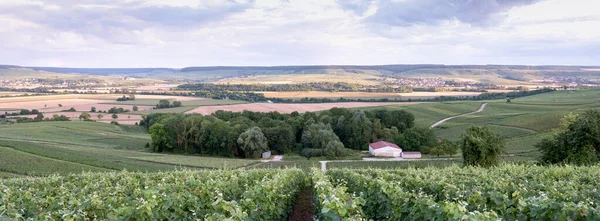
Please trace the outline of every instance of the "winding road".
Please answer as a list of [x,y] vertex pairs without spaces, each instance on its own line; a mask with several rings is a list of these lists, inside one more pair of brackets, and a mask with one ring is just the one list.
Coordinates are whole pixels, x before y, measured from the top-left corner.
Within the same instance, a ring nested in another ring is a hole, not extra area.
[[447,121],[457,117],[460,117],[473,114],[478,113],[484,110],[487,105],[487,103],[483,103],[479,108],[479,109],[473,112],[463,114],[450,117],[446,118],[436,122],[430,126],[430,128],[434,128]]

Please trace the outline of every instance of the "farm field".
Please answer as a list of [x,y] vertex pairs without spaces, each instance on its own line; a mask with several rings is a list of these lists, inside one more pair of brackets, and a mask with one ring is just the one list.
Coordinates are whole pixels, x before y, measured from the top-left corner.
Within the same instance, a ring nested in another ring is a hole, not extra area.
[[[22,109],[37,109],[46,117],[50,118],[55,114],[66,116],[76,121],[82,112],[90,112],[91,108],[95,107],[97,111],[107,111],[112,108],[122,108],[131,112],[117,114],[118,119],[112,119],[110,113],[90,113],[91,119],[99,122],[108,123],[116,121],[122,124],[127,124],[132,125],[141,120],[141,115],[153,113],[182,113],[201,106],[213,106],[246,103],[242,101],[226,100],[217,100],[192,97],[174,96],[150,95],[136,95],[136,99],[131,101],[117,101],[115,100],[123,95],[115,94],[71,94],[67,95],[54,95],[23,97],[18,97],[0,98],[0,111],[11,113],[20,111]],[[159,109],[152,109],[163,99],[171,101],[182,101],[182,107]],[[25,117],[34,118],[38,115],[13,116],[16,117]],[[61,112],[73,108],[77,111],[75,112]],[[138,111],[131,111],[134,105],[138,106]],[[97,114],[103,114],[103,119],[97,118]]]
[[[144,147],[150,140],[150,136],[140,127],[77,121],[69,122],[43,122],[6,125],[0,125],[0,149],[1,155],[0,171],[13,174],[43,176],[57,173],[61,174],[78,173],[85,171],[120,171],[125,169],[129,171],[165,171],[185,168],[192,169],[213,169],[236,168],[258,163],[254,160],[243,160],[231,158],[223,158],[183,155],[155,154]],[[32,162],[24,167],[21,162]]]
[[482,112],[453,119],[442,124],[435,129],[439,137],[446,138],[452,140],[458,140],[463,132],[472,125],[486,126],[496,133],[503,137],[506,143],[506,154],[512,154],[533,159],[538,156],[537,150],[533,146],[540,141],[550,133],[552,129],[558,127],[561,118],[571,112],[576,113],[582,113],[586,110],[600,108],[600,89],[586,89],[574,91],[558,91],[514,99],[509,104],[504,100],[487,101],[488,105]]
[[343,102],[339,103],[313,103],[307,104],[303,103],[293,104],[265,103],[259,103],[243,104],[220,106],[202,106],[186,112],[187,113],[199,113],[204,115],[208,115],[220,110],[239,112],[246,110],[257,112],[267,112],[276,111],[282,113],[291,113],[295,111],[300,113],[327,110],[335,107],[342,108],[371,107],[375,107],[393,105],[399,106],[416,104],[409,102],[398,103],[386,102]]
[[301,91],[297,92],[255,92],[258,93],[263,93],[265,97],[270,98],[279,98],[300,99],[308,97],[309,98],[330,98],[335,99],[339,98],[354,99],[380,99],[387,98],[391,100],[397,99],[398,100],[406,100],[410,99],[414,100],[421,99],[429,99],[441,96],[476,96],[482,93],[480,92],[423,92],[401,93],[392,93],[358,92],[337,92],[315,91]]
[[329,82],[336,83],[341,82],[368,85],[377,85],[381,84],[381,81],[377,80],[379,73],[374,71],[363,73],[351,73],[341,69],[327,69],[318,71],[321,73],[311,72],[307,69],[306,73],[288,74],[281,74],[265,75],[240,78],[227,78],[219,80],[213,83],[224,84],[278,84],[293,84],[317,82]]

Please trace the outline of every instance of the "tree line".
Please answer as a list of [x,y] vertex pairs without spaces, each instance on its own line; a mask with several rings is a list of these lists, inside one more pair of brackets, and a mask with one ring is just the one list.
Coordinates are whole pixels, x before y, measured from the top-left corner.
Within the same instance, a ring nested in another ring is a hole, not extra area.
[[217,99],[221,99],[238,100],[250,102],[263,102],[286,103],[321,103],[344,102],[432,102],[449,101],[472,100],[514,99],[515,98],[528,96],[555,91],[553,88],[541,88],[543,89],[525,91],[505,92],[484,93],[474,96],[441,96],[433,98],[423,99],[422,98],[414,99],[410,98],[405,100],[384,98],[376,99],[365,99],[339,98],[335,99],[329,98],[307,98],[309,97],[298,99],[276,98],[266,98],[262,93],[244,92],[218,91],[200,91],[186,92],[182,91],[148,92],[140,92],[140,94],[157,95],[164,95],[187,96],[208,98]]
[[139,124],[148,130],[152,138],[152,149],[157,152],[174,152],[235,157],[244,157],[253,158],[258,157],[261,153],[269,150],[279,154],[294,152],[299,153],[307,157],[325,156],[333,158],[348,155],[348,149],[367,150],[369,143],[383,140],[391,142],[399,142],[403,149],[417,151],[426,151],[428,147],[438,143],[431,129],[414,127],[414,115],[403,110],[377,110],[367,111],[338,108],[328,110],[317,113],[310,112],[301,114],[297,112],[286,114],[275,112],[264,113],[247,111],[241,112],[219,111],[207,116],[196,114],[176,114],[156,113],[145,116]]
[[203,83],[179,85],[176,89],[181,90],[210,91],[212,92],[221,91],[235,91],[242,92],[265,91],[281,92],[290,91],[317,91],[340,92],[394,92],[398,93],[405,92],[410,92],[408,87],[394,87],[387,85],[365,85],[341,82],[334,83],[330,82],[311,82],[313,83],[290,84],[217,84]]

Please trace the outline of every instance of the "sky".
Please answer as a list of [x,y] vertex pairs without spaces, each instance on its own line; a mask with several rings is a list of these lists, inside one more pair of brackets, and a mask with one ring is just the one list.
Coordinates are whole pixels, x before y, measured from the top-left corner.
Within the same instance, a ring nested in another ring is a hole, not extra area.
[[532,65],[600,65],[600,0],[0,0],[0,63],[27,66],[85,67],[163,67],[180,68],[190,66],[266,66],[289,65],[368,65],[391,64],[505,64]]

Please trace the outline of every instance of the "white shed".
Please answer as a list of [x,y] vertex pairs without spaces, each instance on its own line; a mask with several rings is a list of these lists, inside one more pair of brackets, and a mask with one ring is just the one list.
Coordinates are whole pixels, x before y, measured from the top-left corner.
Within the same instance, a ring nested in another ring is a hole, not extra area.
[[398,146],[395,144],[383,141],[373,143],[369,144],[369,151],[370,155],[375,156],[382,156],[397,157],[401,157],[402,155],[402,149]]
[[417,159],[421,158],[421,153],[419,152],[403,152],[402,154],[402,158],[407,159]]

